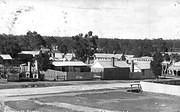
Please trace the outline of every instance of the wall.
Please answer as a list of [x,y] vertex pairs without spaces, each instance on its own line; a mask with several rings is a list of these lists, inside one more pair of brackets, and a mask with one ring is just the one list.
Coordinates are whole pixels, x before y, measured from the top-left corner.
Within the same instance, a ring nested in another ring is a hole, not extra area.
[[129,79],[139,79],[137,80],[144,79],[151,79],[155,78],[155,76],[152,72],[151,70],[145,70],[142,72],[131,72],[129,77],[131,78]]
[[161,93],[165,94],[174,95],[180,96],[180,86],[174,85],[162,84],[150,82],[146,82],[142,81],[140,83],[142,87],[143,91],[152,92],[157,93]]
[[44,79],[47,80],[92,80],[97,78],[97,77],[101,78],[101,73],[85,72],[65,72],[59,71],[48,69],[44,74]]
[[94,74],[91,72],[68,72],[67,75],[67,80],[90,80],[94,79]]
[[136,80],[134,79],[138,80],[143,79],[142,74],[142,72],[132,72],[129,74],[130,76],[129,75],[130,79],[133,79]]
[[129,79],[129,75],[130,69],[128,68],[106,68],[105,67],[104,72],[102,79],[109,80],[128,80]]
[[66,80],[67,78],[67,72],[63,72],[49,69],[44,73],[44,79],[47,80]]
[[10,81],[19,81],[19,73],[7,73],[8,77],[7,80]]

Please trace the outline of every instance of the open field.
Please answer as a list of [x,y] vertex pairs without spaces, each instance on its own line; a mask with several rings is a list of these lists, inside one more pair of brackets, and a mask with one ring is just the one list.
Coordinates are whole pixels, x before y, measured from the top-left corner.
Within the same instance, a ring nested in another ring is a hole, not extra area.
[[118,83],[128,83],[131,81],[129,80],[92,80],[88,81],[43,81],[29,82],[31,81],[27,82],[12,82],[0,83],[0,89],[6,89],[21,88],[30,88],[45,87],[60,86],[74,85],[85,84],[91,85],[94,84],[103,84]]
[[180,112],[180,97],[161,94],[147,93],[146,92],[140,93],[132,93],[126,92],[126,89],[110,89],[106,90],[102,90],[84,91],[64,93],[56,94],[52,94],[48,96],[45,97],[31,98],[27,100],[13,101],[7,101],[5,104],[12,108],[17,110],[20,111],[27,111],[27,110],[39,112],[76,112],[107,112]]
[[[5,105],[7,108],[7,110],[2,112],[18,112],[16,111],[23,112],[180,112],[180,97],[162,94],[152,93],[146,92],[138,93],[126,92],[130,87],[131,81],[66,81],[64,82],[53,82],[51,83],[62,84],[61,86],[47,87],[24,88],[4,89],[0,89],[1,98],[0,103]],[[27,83],[32,84],[31,81]],[[21,84],[26,84],[22,82]],[[40,82],[35,82],[38,83]]]

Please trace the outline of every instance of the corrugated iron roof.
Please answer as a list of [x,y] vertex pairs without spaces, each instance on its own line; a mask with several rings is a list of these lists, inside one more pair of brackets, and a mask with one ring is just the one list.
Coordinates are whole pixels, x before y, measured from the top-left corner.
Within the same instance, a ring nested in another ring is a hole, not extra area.
[[80,61],[66,61],[60,62],[56,61],[52,63],[54,66],[88,66],[88,65]]
[[[124,68],[129,68],[130,66],[124,61],[116,61],[115,60],[114,65],[113,67],[113,62],[111,61],[97,61],[91,66],[94,67],[98,67],[97,65],[100,65],[98,66],[104,68],[113,68],[117,67]],[[97,63],[98,63],[99,64],[97,64]]]
[[0,57],[1,57],[5,60],[12,60],[12,57],[8,54],[1,54]]
[[150,68],[150,63],[146,62],[143,63],[143,62],[139,63],[135,63],[135,65],[133,65],[141,69],[150,69],[151,67]]
[[39,55],[40,51],[20,51],[22,52],[18,54],[30,54],[34,56]]
[[122,68],[129,68],[131,66],[129,65],[124,61],[115,61],[115,66]]

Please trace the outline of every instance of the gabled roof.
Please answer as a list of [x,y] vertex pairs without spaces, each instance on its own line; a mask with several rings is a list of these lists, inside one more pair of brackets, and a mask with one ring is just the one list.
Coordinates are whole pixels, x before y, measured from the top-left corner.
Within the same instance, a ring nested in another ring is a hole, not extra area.
[[113,66],[111,61],[97,61],[90,67],[95,68],[114,68],[114,66]]
[[60,61],[56,61],[52,63],[54,66],[88,66],[88,65],[80,61],[64,61],[58,62]]
[[1,56],[3,60],[12,60],[12,57],[8,54],[0,54],[0,58]]
[[111,61],[96,61],[92,66],[92,68],[114,68],[118,67],[123,68],[129,68],[130,66],[124,61],[116,61],[115,60],[114,65],[113,67],[113,62]]

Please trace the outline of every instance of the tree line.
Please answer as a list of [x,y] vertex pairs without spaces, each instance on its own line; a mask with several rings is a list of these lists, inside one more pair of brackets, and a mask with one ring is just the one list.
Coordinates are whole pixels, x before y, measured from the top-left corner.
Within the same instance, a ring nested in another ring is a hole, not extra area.
[[46,36],[42,36],[35,31],[28,31],[26,35],[9,35],[1,34],[0,37],[0,53],[3,54],[9,54],[13,57],[19,52],[25,50],[38,50],[43,47],[48,48],[52,50],[56,47],[58,51],[66,54],[67,53],[75,53],[79,59],[84,61],[88,58],[92,57],[94,53],[115,53],[132,54],[136,56],[136,57],[145,56],[151,56],[157,51],[163,52],[172,51],[174,47],[175,48],[180,48],[180,40],[163,40],[162,38],[156,39],[142,39],[144,40],[138,39],[113,39],[101,38],[96,35],[94,35],[92,31],[90,31],[85,34],[81,33],[71,37],[62,37]]

